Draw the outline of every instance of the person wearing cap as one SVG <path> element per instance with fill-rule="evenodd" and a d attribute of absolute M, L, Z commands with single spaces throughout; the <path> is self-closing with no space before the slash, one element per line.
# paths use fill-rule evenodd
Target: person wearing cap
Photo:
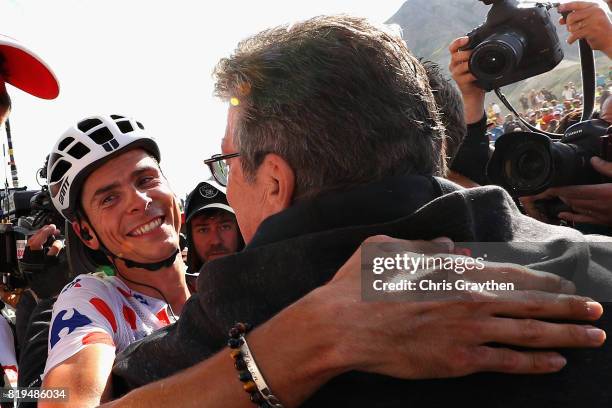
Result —
<path fill-rule="evenodd" d="M 212 180 L 199 183 L 188 196 L 185 205 L 185 216 L 187 244 L 187 282 L 192 293 L 196 291 L 195 279 L 199 275 L 199 271 L 204 263 L 237 252 L 245 246 L 236 219 L 234 211 L 228 204 L 224 188 Z"/>
<path fill-rule="evenodd" d="M 34 52 L 19 41 L 4 35 L 0 35 L 0 125 L 7 122 L 12 106 L 11 100 L 6 83 L 29 94 L 42 99 L 55 99 L 59 93 L 59 83 L 51 68 Z M 30 330 L 31 324 L 31 317 L 37 313 L 37 297 L 27 288 L 21 295 L 16 306 L 16 322 L 15 322 L 17 337 L 21 335 L 30 337 L 36 334 Z M 28 369 L 30 364 L 27 353 L 30 343 L 18 344 L 21 349 L 21 357 L 18 365 Z M 9 157 L 14 186 L 17 181 L 17 171 L 12 148 L 12 142 L 9 138 Z M 9 358 L 17 362 L 14 350 L 11 352 L 2 350 L 3 358 Z M 17 373 L 17 363 L 9 366 Z M 4 367 L 4 371 L 8 372 L 8 368 Z"/>
<path fill-rule="evenodd" d="M 237 223 L 234 211 L 228 204 L 224 188 L 214 181 L 206 181 L 198 184 L 188 196 L 185 207 L 188 254 L 187 264 L 190 272 L 198 272 L 204 263 L 236 252 L 242 249 L 244 245 Z"/>

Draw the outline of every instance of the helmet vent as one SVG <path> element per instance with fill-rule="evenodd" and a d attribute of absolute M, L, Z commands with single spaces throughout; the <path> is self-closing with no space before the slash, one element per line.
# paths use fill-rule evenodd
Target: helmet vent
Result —
<path fill-rule="evenodd" d="M 96 126 L 97 126 L 103 123 L 100 119 L 94 118 L 90 118 L 92 119 L 86 119 L 82 121 L 77 124 L 78 129 L 85 133 L 87 132 Z"/>
<path fill-rule="evenodd" d="M 61 160 L 58 160 L 53 169 L 49 183 L 54 183 L 60 180 L 72 166 L 71 163 L 70 163 L 63 159 L 59 159 Z"/>
<path fill-rule="evenodd" d="M 79 142 L 69 150 L 68 153 L 70 155 L 76 159 L 80 159 L 90 152 L 90 149 L 80 142 Z"/>
<path fill-rule="evenodd" d="M 87 135 L 97 144 L 100 145 L 104 144 L 109 141 L 114 139 L 114 137 L 111 131 L 106 127 L 102 127 L 94 131 Z"/>
<path fill-rule="evenodd" d="M 115 120 L 121 119 L 125 119 L 125 117 L 120 115 L 112 114 L 114 115 L 110 115 L 111 118 Z"/>
<path fill-rule="evenodd" d="M 139 122 L 136 122 L 138 127 L 143 130 L 144 130 L 144 126 Z"/>
<path fill-rule="evenodd" d="M 130 122 L 128 121 L 118 121 L 116 123 L 122 133 L 125 134 L 134 131 L 134 129 Z"/>
<path fill-rule="evenodd" d="M 52 168 L 57 160 L 63 157 L 61 154 L 57 153 L 51 153 L 49 157 L 49 163 L 48 167 L 49 169 Z"/>
<path fill-rule="evenodd" d="M 74 140 L 74 138 L 72 137 L 67 137 L 59 143 L 58 148 L 59 151 L 64 151 L 68 145 L 70 145 Z"/>
<path fill-rule="evenodd" d="M 103 147 L 107 152 L 111 152 L 115 149 L 119 147 L 119 146 L 118 142 L 114 139 L 109 142 L 104 144 Z"/>

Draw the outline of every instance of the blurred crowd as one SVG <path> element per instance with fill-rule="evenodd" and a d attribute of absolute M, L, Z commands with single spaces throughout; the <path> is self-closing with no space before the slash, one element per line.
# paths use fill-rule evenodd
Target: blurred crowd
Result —
<path fill-rule="evenodd" d="M 563 134 L 568 127 L 578 122 L 581 116 L 583 103 L 583 93 L 581 87 L 575 85 L 572 81 L 564 85 L 561 94 L 557 95 L 545 88 L 539 90 L 533 89 L 527 93 L 522 93 L 519 98 L 520 107 L 519 114 L 530 124 L 540 130 L 559 134 Z M 491 142 L 495 142 L 501 134 L 527 129 L 512 113 L 504 113 L 508 110 L 499 106 L 499 102 L 491 102 L 487 108 L 487 133 Z M 595 106 L 599 112 L 612 91 L 612 65 L 607 76 L 601 74 L 597 76 L 595 95 Z"/>

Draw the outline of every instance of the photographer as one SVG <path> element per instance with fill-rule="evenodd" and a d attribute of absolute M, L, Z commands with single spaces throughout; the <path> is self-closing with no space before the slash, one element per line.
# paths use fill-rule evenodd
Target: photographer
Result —
<path fill-rule="evenodd" d="M 596 184 L 598 185 L 574 186 L 552 188 L 534 197 L 522 197 L 520 201 L 529 215 L 541 221 L 549 221 L 546 216 L 536 209 L 534 201 L 541 199 L 558 197 L 574 211 L 563 212 L 558 215 L 560 219 L 574 223 L 586 223 L 610 226 L 612 218 L 612 207 L 609 203 L 612 195 L 612 184 Z M 484 110 L 485 90 L 475 85 L 476 77 L 470 72 L 469 61 L 473 51 L 461 49 L 469 44 L 469 37 L 461 37 L 453 41 L 448 48 L 451 53 L 450 71 L 463 95 L 466 120 L 468 127 L 467 143 L 481 137 L 484 118 Z M 606 52 L 612 37 L 607 30 L 612 28 L 605 11 L 595 3 L 576 2 L 564 4 L 558 8 L 560 12 L 570 12 L 567 18 L 568 30 L 574 34 L 570 36 L 571 43 L 579 38 L 586 38 L 592 47 Z M 602 103 L 599 118 L 612 124 L 612 102 L 609 98 Z M 591 162 L 595 170 L 605 176 L 610 177 L 609 163 L 594 157 Z M 478 162 L 479 176 L 486 180 L 486 171 L 487 163 Z M 475 153 L 467 151 L 460 152 L 459 156 L 469 153 L 472 158 Z M 481 151 L 485 152 L 485 147 L 481 146 Z M 474 161 L 466 160 L 469 164 Z"/>
<path fill-rule="evenodd" d="M 0 125 L 7 121 L 12 107 L 11 100 L 6 87 L 7 83 L 25 92 L 42 99 L 54 99 L 59 93 L 59 84 L 51 69 L 34 53 L 22 44 L 11 38 L 0 35 Z M 36 300 L 29 293 L 20 298 L 22 292 L 10 287 L 11 291 L 6 295 L 13 299 L 13 306 L 17 305 L 16 332 L 18 341 L 16 353 L 22 356 L 26 354 L 22 348 L 26 345 L 19 336 L 24 336 L 30 323 L 31 311 L 36 305 Z M 14 185 L 18 179 L 14 162 L 11 156 L 11 169 Z M 0 270 L 1 275 L 8 277 L 14 271 Z M 14 365 L 15 376 L 17 373 L 17 365 Z M 0 286 L 0 291 L 4 293 L 4 288 Z M 5 366 L 3 371 L 9 370 Z M 19 380 L 16 376 L 15 381 Z M 1 255 L 5 257 L 6 253 Z"/>
<path fill-rule="evenodd" d="M 48 339 L 52 308 L 62 287 L 69 281 L 69 266 L 62 241 L 52 238 L 62 236 L 61 232 L 53 223 L 42 227 L 28 240 L 24 256 L 20 262 L 20 267 L 28 280 L 29 287 L 24 291 L 17 309 L 17 332 L 21 353 L 19 361 L 20 372 L 19 379 L 19 386 L 24 387 L 40 386 L 40 376 L 43 372 L 47 355 Z M 20 407 L 29 406 L 22 403 Z"/>
<path fill-rule="evenodd" d="M 450 45 L 451 60 L 449 68 L 452 77 L 457 84 L 463 98 L 464 113 L 467 130 L 466 136 L 451 167 L 452 170 L 465 175 L 478 184 L 483 185 L 489 184 L 486 174 L 486 168 L 490 153 L 489 141 L 486 134 L 487 126 L 487 116 L 484 109 L 485 101 L 485 91 L 474 84 L 476 79 L 469 69 L 468 63 L 472 50 L 460 51 L 460 48 L 466 46 L 469 41 L 468 37 L 462 37 L 453 41 Z"/>

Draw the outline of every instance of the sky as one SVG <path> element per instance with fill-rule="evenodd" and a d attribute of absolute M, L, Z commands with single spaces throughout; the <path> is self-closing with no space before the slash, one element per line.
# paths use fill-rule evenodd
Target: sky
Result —
<path fill-rule="evenodd" d="M 38 190 L 35 174 L 60 135 L 73 124 L 88 116 L 102 113 L 132 116 L 142 122 L 151 136 L 159 143 L 162 154 L 161 165 L 175 192 L 182 198 L 200 181 L 211 176 L 201 161 L 220 151 L 220 142 L 224 132 L 227 106 L 213 97 L 212 70 L 219 59 L 230 54 L 240 40 L 265 28 L 322 14 L 344 13 L 367 17 L 376 22 L 384 22 L 398 10 L 405 0 L 319 0 L 287 1 L 271 0 L 249 1 L 240 0 L 211 2 L 181 0 L 167 1 L 145 0 L 0 0 L 1 33 L 17 39 L 42 57 L 54 71 L 60 83 L 60 97 L 50 101 L 37 99 L 7 84 L 14 105 L 10 120 L 20 185 Z M 6 144 L 6 136 L 2 128 L 0 141 Z M 0 171 L 3 186 L 5 174 L 3 166 Z"/>

